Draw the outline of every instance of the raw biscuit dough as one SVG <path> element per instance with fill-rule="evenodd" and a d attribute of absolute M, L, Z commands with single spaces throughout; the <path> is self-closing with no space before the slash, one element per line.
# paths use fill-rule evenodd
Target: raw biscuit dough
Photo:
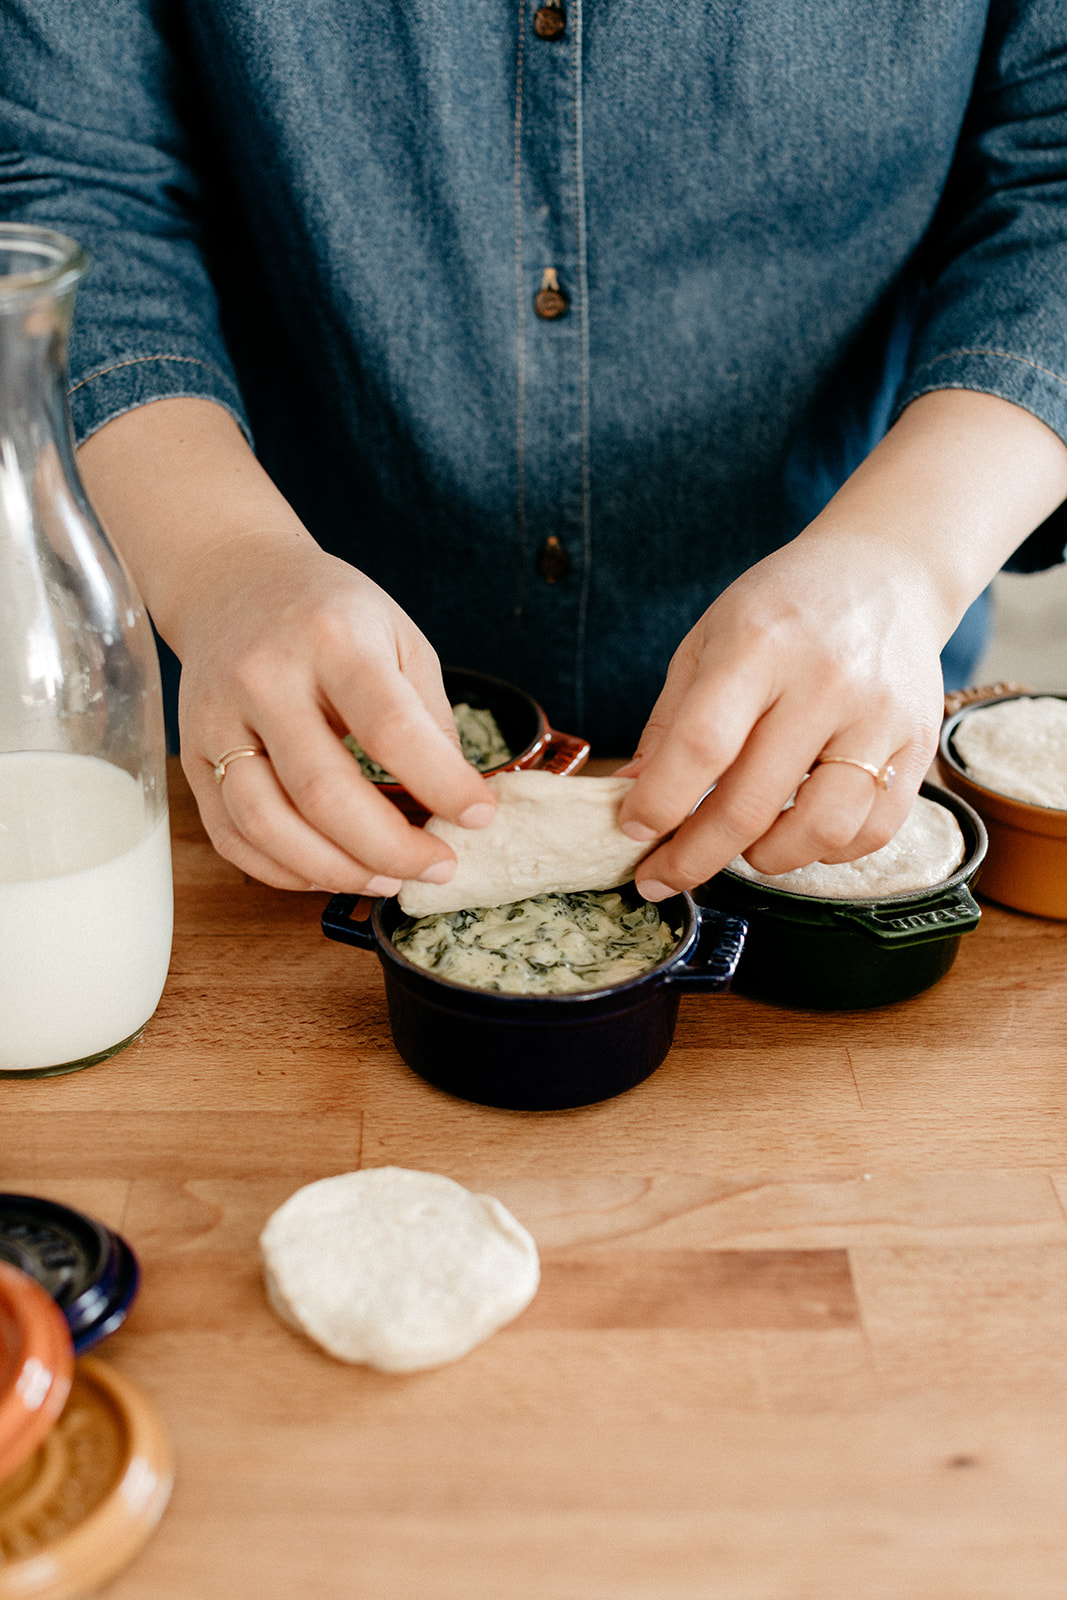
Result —
<path fill-rule="evenodd" d="M 524 1310 L 539 1285 L 539 1258 L 534 1240 L 496 1198 L 472 1193 L 443 1175 L 386 1166 L 326 1178 L 297 1190 L 269 1219 L 259 1239 L 268 1296 L 278 1316 L 340 1359 L 395 1373 L 434 1367 L 460 1358 Z"/>
<path fill-rule="evenodd" d="M 968 712 L 957 724 L 951 740 L 969 776 L 977 783 L 1006 796 L 1051 809 L 1067 810 L 1067 700 L 1047 696 L 1006 700 Z"/>
<path fill-rule="evenodd" d="M 759 873 L 740 856 L 729 863 L 730 870 L 749 879 L 805 896 L 872 900 L 933 886 L 951 875 L 964 859 L 966 841 L 950 808 L 919 796 L 904 824 L 885 846 L 852 862 L 833 864 L 816 862 L 802 868 L 776 875 Z"/>
<path fill-rule="evenodd" d="M 495 774 L 486 780 L 498 802 L 497 814 L 487 828 L 473 831 L 434 816 L 427 824 L 427 830 L 449 843 L 459 863 L 451 881 L 441 886 L 406 879 L 398 896 L 401 910 L 413 917 L 507 904 L 542 894 L 614 889 L 629 881 L 638 863 L 655 845 L 631 841 L 617 826 L 617 808 L 635 780 L 615 777 L 560 776 L 542 772 L 518 771 Z"/>

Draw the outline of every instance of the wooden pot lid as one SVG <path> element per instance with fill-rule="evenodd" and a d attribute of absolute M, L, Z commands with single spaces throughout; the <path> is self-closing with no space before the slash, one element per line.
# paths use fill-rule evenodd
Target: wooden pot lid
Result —
<path fill-rule="evenodd" d="M 137 1554 L 157 1524 L 167 1504 L 173 1481 L 173 1454 L 168 1432 L 153 1404 L 112 1366 L 89 1356 L 77 1362 L 69 1398 L 58 1421 L 28 1460 L 0 1485 L 0 1600 L 72 1600 L 91 1595 L 115 1577 Z"/>

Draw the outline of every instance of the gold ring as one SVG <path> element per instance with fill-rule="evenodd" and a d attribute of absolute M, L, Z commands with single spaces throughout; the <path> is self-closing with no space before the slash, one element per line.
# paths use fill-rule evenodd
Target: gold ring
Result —
<path fill-rule="evenodd" d="M 888 762 L 880 768 L 855 758 L 833 755 L 820 756 L 814 765 L 836 763 L 852 765 L 869 774 L 874 780 L 878 787 L 887 790 L 893 786 L 896 778 L 895 768 Z"/>
<path fill-rule="evenodd" d="M 225 776 L 228 765 L 235 760 L 247 756 L 255 756 L 266 755 L 265 751 L 258 747 L 247 746 L 229 749 L 214 762 L 213 768 L 216 784 L 221 785 Z"/>

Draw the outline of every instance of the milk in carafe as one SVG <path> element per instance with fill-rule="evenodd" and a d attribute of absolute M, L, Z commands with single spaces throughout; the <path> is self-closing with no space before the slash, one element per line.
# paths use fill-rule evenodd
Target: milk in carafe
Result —
<path fill-rule="evenodd" d="M 110 1053 L 141 1030 L 157 1006 L 167 973 L 171 943 L 173 899 L 168 814 L 150 815 L 141 784 L 122 769 L 98 758 L 64 752 L 0 753 L 0 1071 L 40 1071 Z"/>

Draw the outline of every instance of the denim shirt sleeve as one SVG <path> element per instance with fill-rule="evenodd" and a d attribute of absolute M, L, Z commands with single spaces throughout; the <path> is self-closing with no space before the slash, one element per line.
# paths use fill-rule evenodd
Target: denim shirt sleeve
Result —
<path fill-rule="evenodd" d="M 216 298 L 201 246 L 202 196 L 191 138 L 178 11 L 158 1 L 110 0 L 105 9 L 89 0 L 39 0 L 32 6 L 0 5 L 0 215 L 7 221 L 34 223 L 70 233 L 89 250 L 95 264 L 80 293 L 69 353 L 70 397 L 76 437 L 80 442 L 113 418 L 151 400 L 192 395 L 224 405 L 248 431 L 237 383 L 222 334 Z"/>
<path fill-rule="evenodd" d="M 996 0 L 991 7 L 979 72 L 950 178 L 925 250 L 927 283 L 898 410 L 922 393 L 947 388 L 977 390 L 1004 398 L 1035 414 L 1067 443 L 1067 13 L 1061 0 Z M 1017 570 L 1036 570 L 1062 561 L 1067 540 L 1067 504 L 1035 531 L 1007 565 Z"/>

